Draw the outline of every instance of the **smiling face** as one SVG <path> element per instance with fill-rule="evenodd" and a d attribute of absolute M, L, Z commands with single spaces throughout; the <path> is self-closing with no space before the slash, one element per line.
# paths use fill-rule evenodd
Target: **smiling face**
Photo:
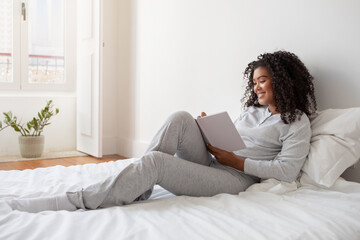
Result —
<path fill-rule="evenodd" d="M 259 67 L 254 70 L 253 76 L 254 88 L 253 90 L 258 97 L 258 101 L 260 105 L 267 105 L 269 106 L 269 110 L 273 113 L 278 113 L 274 110 L 276 109 L 275 104 L 274 96 L 273 92 L 271 75 L 267 70 L 265 67 Z"/>

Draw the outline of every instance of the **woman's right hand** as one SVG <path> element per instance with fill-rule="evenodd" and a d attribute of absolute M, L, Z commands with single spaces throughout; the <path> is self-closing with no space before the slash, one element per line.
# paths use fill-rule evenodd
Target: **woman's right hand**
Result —
<path fill-rule="evenodd" d="M 196 117 L 199 118 L 207 116 L 205 112 L 200 112 L 202 113 L 198 116 Z"/>

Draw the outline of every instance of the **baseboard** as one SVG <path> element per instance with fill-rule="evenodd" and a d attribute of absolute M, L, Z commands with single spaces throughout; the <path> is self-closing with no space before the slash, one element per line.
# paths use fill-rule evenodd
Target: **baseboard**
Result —
<path fill-rule="evenodd" d="M 117 154 L 122 156 L 131 157 L 141 157 L 144 153 L 148 147 L 149 143 L 145 142 L 139 141 L 130 140 L 125 138 L 118 138 L 118 145 L 117 150 L 118 150 Z"/>
<path fill-rule="evenodd" d="M 74 150 L 73 151 L 69 151 L 51 152 L 44 152 L 41 157 L 35 158 L 24 158 L 19 155 L 12 155 L 4 156 L 0 156 L 0 162 L 10 162 L 21 161 L 40 160 L 51 159 L 58 158 L 77 157 L 89 156 L 87 154 Z"/>

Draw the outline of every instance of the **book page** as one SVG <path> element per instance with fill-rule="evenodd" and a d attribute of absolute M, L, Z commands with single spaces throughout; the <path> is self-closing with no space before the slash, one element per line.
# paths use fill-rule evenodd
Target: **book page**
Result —
<path fill-rule="evenodd" d="M 246 147 L 240 135 L 232 122 L 230 117 L 227 112 L 223 112 L 211 115 L 196 119 L 195 119 L 203 135 L 205 142 L 213 146 L 223 150 L 231 152 L 239 150 L 246 148 Z"/>

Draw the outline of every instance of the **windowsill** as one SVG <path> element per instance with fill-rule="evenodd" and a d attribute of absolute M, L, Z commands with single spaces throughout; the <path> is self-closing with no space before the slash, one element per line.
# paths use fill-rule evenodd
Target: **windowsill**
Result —
<path fill-rule="evenodd" d="M 41 160 L 57 158 L 74 157 L 88 156 L 88 155 L 78 151 L 64 151 L 62 152 L 45 152 L 41 157 L 37 158 L 23 158 L 19 155 L 0 156 L 0 162 L 11 162 L 22 161 L 37 160 Z"/>

